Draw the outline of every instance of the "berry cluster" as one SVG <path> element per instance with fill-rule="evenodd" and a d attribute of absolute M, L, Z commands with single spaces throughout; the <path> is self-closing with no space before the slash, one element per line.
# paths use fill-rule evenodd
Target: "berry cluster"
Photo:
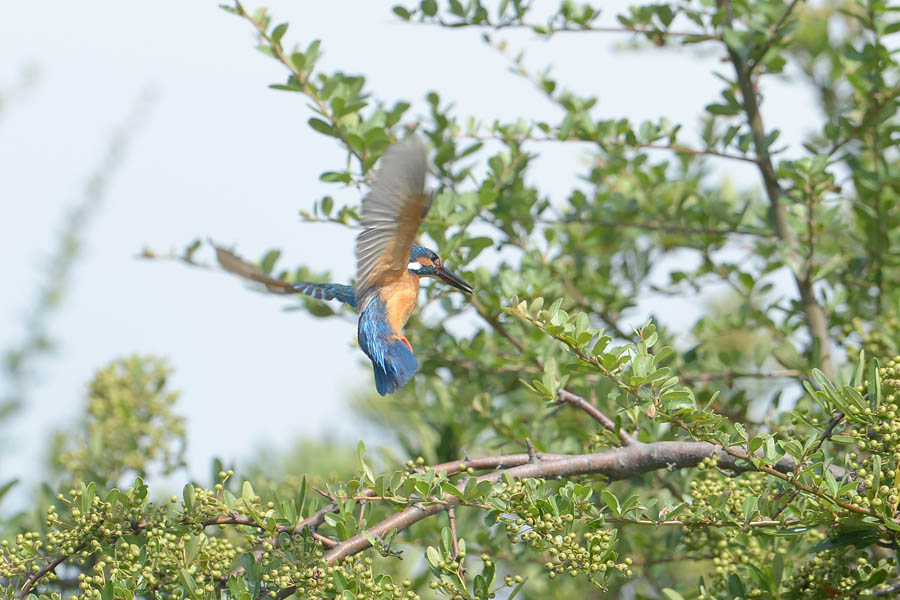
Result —
<path fill-rule="evenodd" d="M 541 497 L 547 484 L 542 480 L 514 480 L 498 484 L 494 492 L 507 506 L 507 514 L 515 514 L 515 518 L 504 517 L 506 534 L 513 543 L 524 542 L 534 549 L 551 555 L 545 564 L 549 578 L 553 579 L 559 575 L 566 574 L 574 577 L 583 574 L 596 585 L 604 587 L 609 577 L 616 574 L 632 577 L 631 558 L 620 560 L 616 550 L 617 530 L 600 528 L 604 521 L 596 506 L 588 501 L 591 493 L 590 487 L 570 482 L 561 487 L 557 502 L 549 502 Z"/>

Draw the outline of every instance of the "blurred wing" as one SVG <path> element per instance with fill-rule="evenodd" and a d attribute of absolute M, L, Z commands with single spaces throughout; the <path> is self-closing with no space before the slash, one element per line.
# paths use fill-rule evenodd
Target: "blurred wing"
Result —
<path fill-rule="evenodd" d="M 363 232 L 358 236 L 356 245 L 357 267 L 357 289 L 358 309 L 363 310 L 381 287 L 400 277 L 407 271 L 412 247 L 420 224 L 430 207 L 432 199 L 425 194 L 426 150 L 417 136 L 411 135 L 407 139 L 388 148 L 384 155 L 370 192 L 363 200 L 361 217 Z"/>
<path fill-rule="evenodd" d="M 268 290 L 275 293 L 286 294 L 296 294 L 298 291 L 293 284 L 268 276 L 260 269 L 254 265 L 245 261 L 235 254 L 224 248 L 214 245 L 218 262 L 223 269 L 241 277 L 265 285 Z"/>

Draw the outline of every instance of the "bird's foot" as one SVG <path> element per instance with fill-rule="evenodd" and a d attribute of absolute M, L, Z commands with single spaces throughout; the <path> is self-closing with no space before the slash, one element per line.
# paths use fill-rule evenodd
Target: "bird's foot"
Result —
<path fill-rule="evenodd" d="M 409 348 L 410 352 L 414 354 L 414 352 L 410 342 L 409 341 L 405 336 L 401 335 L 400 334 L 399 339 Z"/>

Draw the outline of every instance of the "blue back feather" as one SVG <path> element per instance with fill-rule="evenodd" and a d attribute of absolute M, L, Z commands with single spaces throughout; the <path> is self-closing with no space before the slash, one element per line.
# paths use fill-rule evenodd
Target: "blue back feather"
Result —
<path fill-rule="evenodd" d="M 349 285 L 330 283 L 322 284 L 316 283 L 300 282 L 293 285 L 296 291 L 321 300 L 331 300 L 336 299 L 351 306 L 354 310 L 357 308 L 355 288 Z"/>
<path fill-rule="evenodd" d="M 384 303 L 378 298 L 374 298 L 366 307 L 360 315 L 358 326 L 358 340 L 362 349 L 372 362 L 377 390 L 380 395 L 391 394 L 404 385 L 412 378 L 418 367 L 417 359 L 402 340 L 389 338 L 395 335 L 387 323 Z"/>

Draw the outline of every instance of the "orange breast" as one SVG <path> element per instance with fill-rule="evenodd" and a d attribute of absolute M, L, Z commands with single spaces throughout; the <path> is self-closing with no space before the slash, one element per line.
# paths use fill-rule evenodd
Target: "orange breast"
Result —
<path fill-rule="evenodd" d="M 384 286 L 380 291 L 380 297 L 385 305 L 387 321 L 394 333 L 400 334 L 410 315 L 416 307 L 419 287 L 419 278 L 407 271 L 402 276 Z"/>

